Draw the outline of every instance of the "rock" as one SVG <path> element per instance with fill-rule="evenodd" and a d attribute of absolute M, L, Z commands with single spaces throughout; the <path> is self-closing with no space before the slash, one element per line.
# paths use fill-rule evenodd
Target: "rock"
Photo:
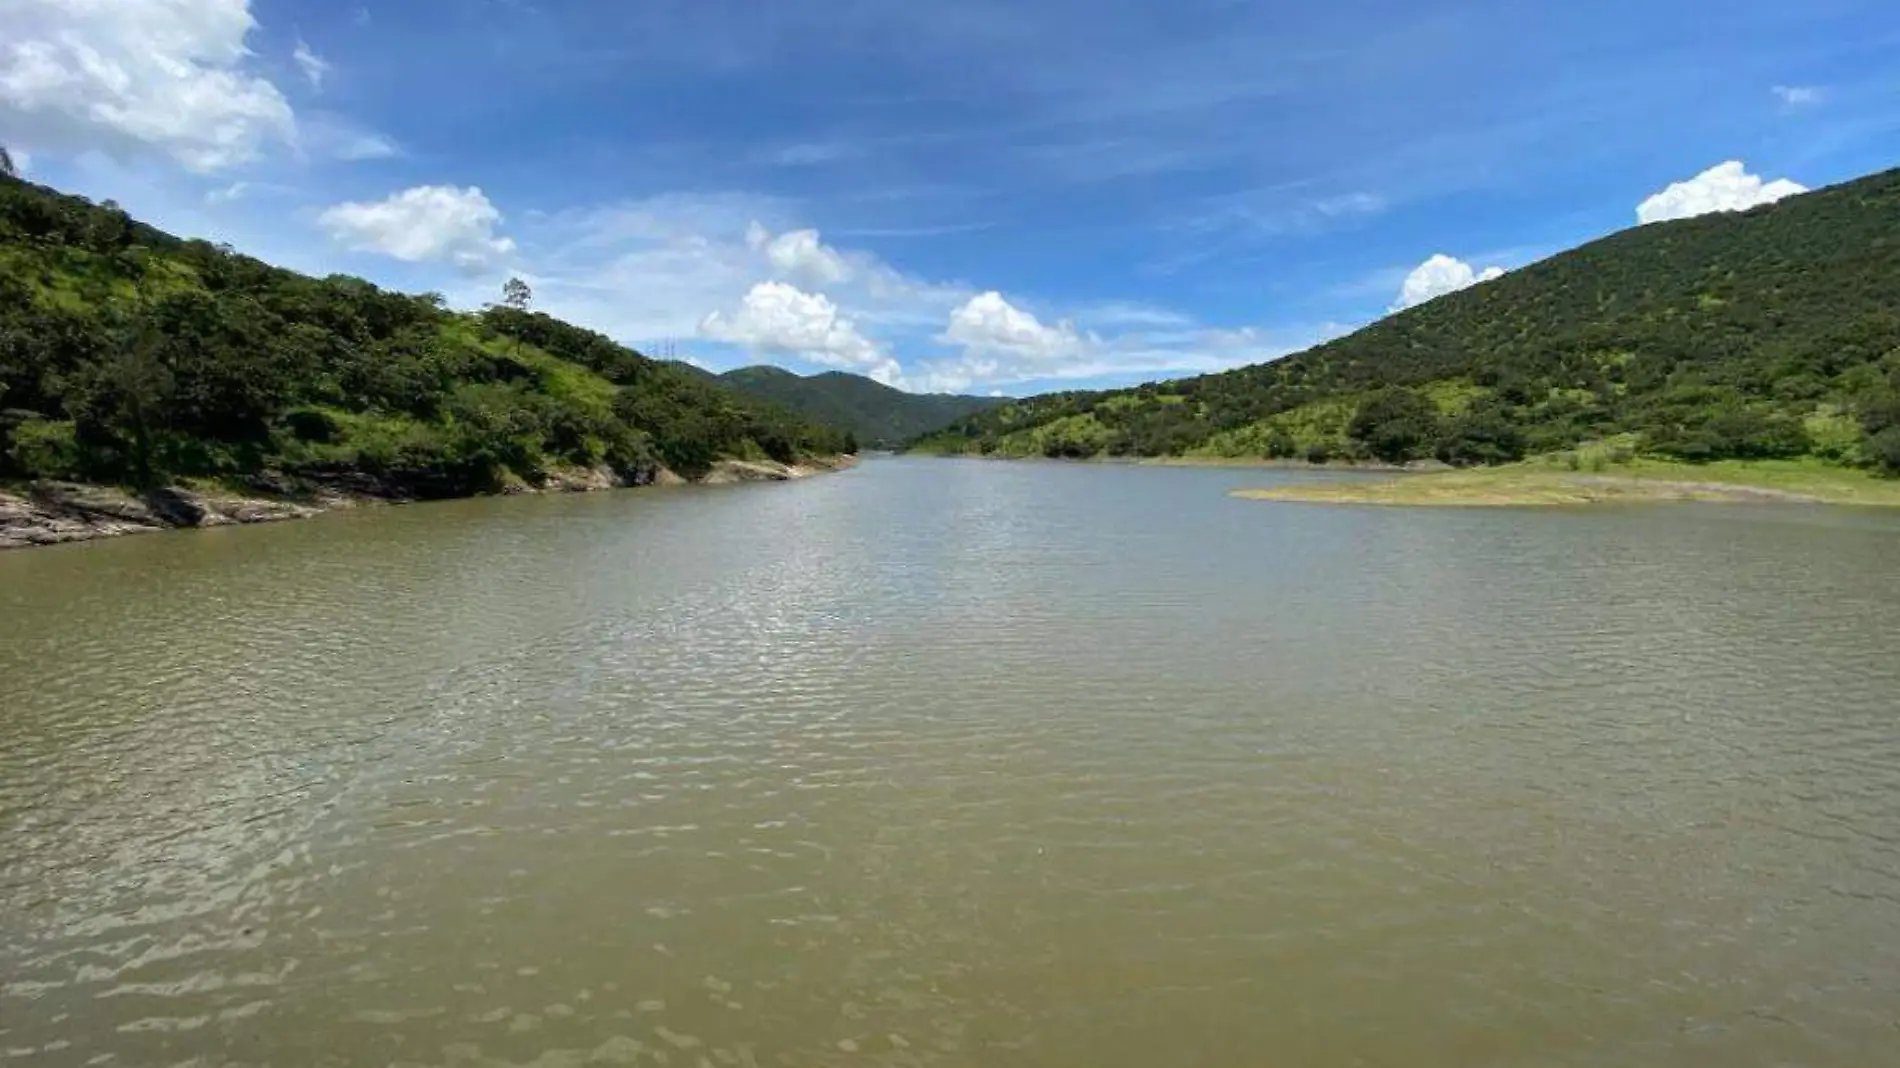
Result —
<path fill-rule="evenodd" d="M 718 460 L 701 482 L 714 485 L 747 482 L 780 481 L 799 479 L 856 466 L 858 460 L 856 456 L 843 455 L 832 457 L 809 458 L 796 465 L 788 465 L 769 460 L 761 461 Z"/>
<path fill-rule="evenodd" d="M 167 524 L 147 506 L 122 490 L 58 482 L 39 482 L 29 488 L 29 497 L 0 492 L 0 549 L 55 544 L 162 529 Z"/>
<path fill-rule="evenodd" d="M 307 517 L 320 513 L 321 508 L 265 499 L 215 496 L 179 487 L 169 487 L 151 492 L 143 500 L 116 488 L 57 482 L 41 482 L 31 485 L 26 496 L 0 492 L 0 550 L 79 541 L 175 528 L 259 523 Z"/>
<path fill-rule="evenodd" d="M 794 468 L 772 461 L 755 461 L 723 460 L 714 463 L 711 469 L 700 481 L 708 485 L 721 485 L 747 482 L 786 481 L 797 476 Z"/>
<path fill-rule="evenodd" d="M 56 514 L 79 518 L 102 520 L 116 520 L 126 523 L 142 525 L 157 525 L 163 522 L 149 506 L 124 491 L 115 488 L 53 481 L 40 481 L 32 484 L 30 491 L 33 500 Z"/>
<path fill-rule="evenodd" d="M 623 483 L 611 468 L 604 466 L 590 468 L 563 468 L 551 470 L 544 482 L 542 489 L 553 492 L 596 492 L 617 488 Z"/>
<path fill-rule="evenodd" d="M 289 502 L 248 498 L 211 499 L 206 503 L 215 510 L 214 514 L 222 521 L 244 524 L 258 524 L 313 517 L 321 513 L 322 508 L 305 506 Z M 215 525 L 211 523 L 203 523 L 199 525 Z"/>
<path fill-rule="evenodd" d="M 406 492 L 368 473 L 339 468 L 299 471 L 300 486 L 318 488 L 304 503 L 174 487 L 155 490 L 142 499 L 121 489 L 57 481 L 35 482 L 23 492 L 0 491 L 0 550 L 87 540 L 168 529 L 263 523 L 311 517 L 329 510 L 374 502 L 401 503 L 410 498 Z M 623 477 L 608 467 L 558 469 L 549 475 L 540 490 L 552 492 L 594 492 L 623 486 L 680 485 L 688 480 L 658 465 Z M 792 467 L 771 461 L 719 461 L 701 481 L 709 484 L 784 481 L 854 466 L 855 456 L 814 459 Z M 288 491 L 296 488 L 280 474 L 268 473 L 253 478 L 247 485 Z M 536 488 L 519 482 L 503 492 L 537 492 Z"/>
<path fill-rule="evenodd" d="M 171 487 L 153 491 L 147 498 L 150 507 L 158 516 L 171 525 L 192 527 L 214 525 L 210 520 L 223 519 L 207 507 L 199 495 L 179 488 Z"/>

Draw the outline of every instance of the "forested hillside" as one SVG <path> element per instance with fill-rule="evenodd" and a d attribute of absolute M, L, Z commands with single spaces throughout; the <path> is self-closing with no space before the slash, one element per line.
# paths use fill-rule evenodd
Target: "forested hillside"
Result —
<path fill-rule="evenodd" d="M 847 430 L 864 444 L 890 448 L 945 426 L 958 419 L 1005 403 L 1001 399 L 945 394 L 911 394 L 851 373 L 828 372 L 806 377 L 772 366 L 755 366 L 730 371 L 718 377 L 743 392 L 781 405 L 818 422 Z"/>
<path fill-rule="evenodd" d="M 928 451 L 1064 457 L 1185 455 L 1405 461 L 1435 456 L 1455 464 L 1498 462 L 1596 440 L 1618 440 L 1628 449 L 1690 460 L 1808 456 L 1900 472 L 1900 171 L 1891 171 L 1740 214 L 1720 214 L 1626 231 L 1399 314 L 1338 340 L 1276 362 L 1214 375 L 1111 392 L 1074 392 L 1037 397 L 968 418 L 917 443 Z"/>
<path fill-rule="evenodd" d="M 398 295 L 351 277 L 307 278 L 207 242 L 181 240 L 130 219 L 123 211 L 0 175 L 0 479 L 54 478 L 150 485 L 183 477 L 224 478 L 279 488 L 337 485 L 405 496 L 437 497 L 492 491 L 518 479 L 535 484 L 556 468 L 610 466 L 626 482 L 645 482 L 662 464 L 691 477 L 723 457 L 792 459 L 856 450 L 848 436 L 651 359 L 596 334 L 525 309 L 527 295 L 482 314 L 451 313 L 437 295 Z"/>

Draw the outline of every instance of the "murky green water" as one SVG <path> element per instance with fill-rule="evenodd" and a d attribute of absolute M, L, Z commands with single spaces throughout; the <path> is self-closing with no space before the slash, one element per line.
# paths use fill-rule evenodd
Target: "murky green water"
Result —
<path fill-rule="evenodd" d="M 0 1055 L 27 1064 L 356 1064 L 1609 1066 L 1894 1065 L 1900 1044 L 1900 517 L 1816 509 L 1687 506 L 1577 512 L 1332 510 L 1229 501 L 1226 488 L 1286 477 L 1260 473 L 886 460 L 805 484 L 435 505 L 0 556 Z"/>

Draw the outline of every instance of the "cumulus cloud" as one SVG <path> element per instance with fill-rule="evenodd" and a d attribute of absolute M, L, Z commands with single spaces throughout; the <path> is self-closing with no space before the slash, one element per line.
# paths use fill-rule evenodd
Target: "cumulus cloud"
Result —
<path fill-rule="evenodd" d="M 902 378 L 902 366 L 861 333 L 827 296 L 805 292 L 785 282 L 769 281 L 752 286 L 735 312 L 713 311 L 700 322 L 699 334 L 710 339 L 740 345 L 757 352 L 795 354 L 817 363 L 860 371 L 877 381 L 893 385 Z"/>
<path fill-rule="evenodd" d="M 948 310 L 971 295 L 968 287 L 924 280 L 900 271 L 871 253 L 859 250 L 843 250 L 826 243 L 816 229 L 799 229 L 775 235 L 756 220 L 747 228 L 746 245 L 761 256 L 773 276 L 814 291 L 824 291 L 852 305 L 868 321 L 886 325 L 929 326 L 940 322 Z"/>
<path fill-rule="evenodd" d="M 942 340 L 978 353 L 1007 355 L 1029 362 L 1047 363 L 1076 355 L 1089 343 L 1072 323 L 1064 322 L 1051 326 L 1044 325 L 1031 313 L 1014 306 L 997 291 L 988 291 L 971 298 L 952 312 Z"/>
<path fill-rule="evenodd" d="M 837 250 L 823 243 L 817 230 L 805 229 L 785 233 L 764 243 L 762 250 L 776 273 L 821 288 L 849 281 L 853 275 L 852 267 Z"/>
<path fill-rule="evenodd" d="M 0 135 L 58 151 L 102 150 L 116 155 L 143 148 L 164 153 L 196 172 L 213 171 L 254 159 L 267 142 L 293 140 L 296 130 L 293 112 L 281 92 L 268 80 L 247 71 L 246 37 L 257 27 L 247 0 L 167 0 L 161 3 L 114 0 L 8 0 L 4 17 L 6 41 L 0 43 Z"/>
<path fill-rule="evenodd" d="M 962 348 L 961 357 L 932 361 L 912 384 L 916 388 L 938 391 L 960 391 L 975 383 L 1069 377 L 1075 368 L 1090 365 L 1100 346 L 1099 340 L 1080 331 L 1072 322 L 1045 324 L 1032 313 L 1017 307 L 994 290 L 970 297 L 950 312 L 946 327 L 936 340 Z"/>
<path fill-rule="evenodd" d="M 1404 280 L 1397 299 L 1390 309 L 1395 312 L 1414 307 L 1441 296 L 1500 278 L 1505 272 L 1501 267 L 1492 266 L 1477 271 L 1469 263 L 1441 253 L 1432 256 L 1411 271 Z"/>
<path fill-rule="evenodd" d="M 333 68 L 331 64 L 313 51 L 304 40 L 299 39 L 296 44 L 292 58 L 314 89 L 321 90 L 326 78 Z"/>
<path fill-rule="evenodd" d="M 1311 343 L 1315 335 L 1208 328 L 1165 308 L 1113 303 L 1076 307 L 1080 324 L 1036 315 L 1001 295 L 913 277 L 865 250 L 830 246 L 816 231 L 767 225 L 792 213 L 792 205 L 768 198 L 730 194 L 675 194 L 588 210 L 523 218 L 509 229 L 543 254 L 522 266 L 532 270 L 538 302 L 545 310 L 641 347 L 685 337 L 745 349 L 755 359 L 784 362 L 790 359 L 848 370 L 906 390 L 960 392 L 1022 383 L 1215 371 L 1271 359 Z M 486 288 L 471 281 L 449 291 L 459 302 L 478 303 Z M 1108 327 L 1106 338 L 1089 328 Z"/>
<path fill-rule="evenodd" d="M 317 221 L 338 241 L 360 251 L 374 251 L 408 262 L 447 262 L 466 272 L 483 271 L 515 252 L 515 242 L 494 232 L 503 216 L 478 188 L 459 189 L 449 186 L 426 186 L 408 189 L 379 202 L 341 204 L 322 212 Z"/>
<path fill-rule="evenodd" d="M 1638 221 L 1643 224 L 1688 218 L 1716 212 L 1741 211 L 1806 192 L 1806 187 L 1787 179 L 1765 182 L 1759 176 L 1749 173 L 1741 161 L 1729 161 L 1717 165 L 1688 180 L 1674 183 L 1643 201 L 1637 208 Z"/>
<path fill-rule="evenodd" d="M 1056 382 L 1107 377 L 1133 381 L 1169 374 L 1204 374 L 1273 360 L 1346 332 L 1340 324 L 1269 332 L 1254 328 L 1225 329 L 1188 325 L 1169 330 L 1135 330 L 1107 337 L 1070 327 L 1067 331 L 1035 323 L 1043 331 L 1055 330 L 1056 336 L 1023 330 L 1020 322 L 1003 331 L 1013 342 L 965 349 L 960 356 L 923 362 L 899 384 L 912 390 L 963 393 L 972 389 L 1027 382 Z M 985 314 L 975 318 L 993 322 L 997 317 Z"/>

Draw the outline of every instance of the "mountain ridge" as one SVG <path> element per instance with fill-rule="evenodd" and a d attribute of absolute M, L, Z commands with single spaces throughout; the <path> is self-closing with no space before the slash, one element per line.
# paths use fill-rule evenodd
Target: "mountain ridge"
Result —
<path fill-rule="evenodd" d="M 1215 374 L 1118 390 L 1051 393 L 980 413 L 910 443 L 918 451 L 1013 456 L 1177 456 L 1411 460 L 1433 457 L 1454 464 L 1496 463 L 1608 439 L 1637 451 L 1687 460 L 1813 456 L 1832 463 L 1900 469 L 1900 170 L 1891 170 L 1739 213 L 1713 214 L 1622 231 L 1378 321 L 1361 330 L 1280 360 Z"/>
<path fill-rule="evenodd" d="M 752 365 L 717 374 L 717 379 L 743 392 L 780 405 L 820 423 L 849 431 L 859 442 L 875 447 L 893 448 L 971 414 L 1005 403 L 1004 399 L 951 394 L 912 394 L 858 375 L 836 370 L 805 376 L 771 365 Z"/>

